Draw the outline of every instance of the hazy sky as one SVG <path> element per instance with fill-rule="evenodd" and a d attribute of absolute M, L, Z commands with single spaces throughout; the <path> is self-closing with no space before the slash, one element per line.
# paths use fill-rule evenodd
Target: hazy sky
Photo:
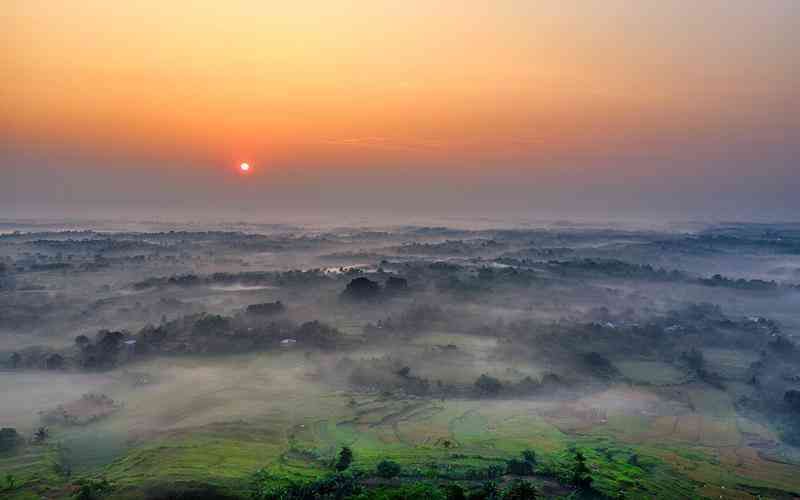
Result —
<path fill-rule="evenodd" d="M 395 1 L 139 0 L 135 2 L 31 0 L 0 0 L 1 75 L 0 88 L 0 215 L 20 216 L 104 206 L 166 208 L 180 204 L 222 211 L 231 207 L 297 210 L 481 211 L 668 212 L 790 216 L 800 212 L 800 7 L 797 0 L 711 0 Z M 241 160 L 254 165 L 249 176 L 236 171 Z"/>

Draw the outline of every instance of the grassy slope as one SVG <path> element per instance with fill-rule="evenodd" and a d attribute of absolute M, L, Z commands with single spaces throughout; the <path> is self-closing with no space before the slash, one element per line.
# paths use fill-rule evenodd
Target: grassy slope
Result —
<path fill-rule="evenodd" d="M 0 455 L 0 483 L 4 488 L 6 484 L 6 476 L 12 475 L 17 486 L 11 490 L 4 491 L 0 488 L 0 497 L 18 500 L 29 499 L 38 499 L 42 495 L 54 493 L 63 488 L 67 480 L 57 473 L 58 449 L 53 445 L 26 445 L 20 447 L 15 453 Z"/>
<path fill-rule="evenodd" d="M 289 412 L 278 412 L 263 419 L 224 424 L 213 424 L 164 434 L 133 447 L 109 465 L 91 472 L 115 482 L 120 496 L 140 499 L 147 490 L 163 487 L 187 487 L 200 484 L 234 494 L 245 494 L 251 474 L 263 466 L 277 476 L 312 478 L 328 473 L 330 462 L 342 445 L 354 448 L 356 469 L 372 470 L 380 459 L 389 458 L 402 464 L 406 473 L 430 477 L 443 476 L 462 479 L 467 470 L 500 463 L 526 449 L 534 449 L 540 457 L 540 470 L 568 478 L 573 462 L 573 447 L 583 450 L 595 472 L 597 487 L 611 495 L 624 488 L 629 498 L 663 498 L 718 497 L 723 490 L 728 497 L 747 498 L 757 493 L 773 496 L 780 491 L 800 491 L 799 468 L 762 460 L 754 450 L 740 444 L 742 431 L 752 434 L 760 429 L 736 419 L 724 398 L 693 392 L 689 394 L 711 414 L 707 417 L 611 417 L 604 423 L 586 427 L 539 416 L 533 403 L 521 401 L 434 401 L 418 399 L 399 400 L 360 396 L 352 405 L 344 394 L 328 398 L 325 413 L 294 419 Z M 49 491 L 53 497 L 63 496 L 65 480 L 54 472 L 57 452 L 53 446 L 28 447 L 21 457 L 0 459 L 0 473 L 12 472 L 25 486 L 15 491 L 13 498 L 26 498 L 21 492 Z"/>

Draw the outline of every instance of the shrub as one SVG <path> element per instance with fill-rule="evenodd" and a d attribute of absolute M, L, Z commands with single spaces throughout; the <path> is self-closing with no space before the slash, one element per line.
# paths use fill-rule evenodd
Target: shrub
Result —
<path fill-rule="evenodd" d="M 350 498 L 362 492 L 357 476 L 347 473 L 336 473 L 315 481 L 302 483 L 292 482 L 286 482 L 269 475 L 266 471 L 262 470 L 256 473 L 254 489 L 251 496 L 253 500 L 306 500 L 329 499 L 336 500 Z"/>
<path fill-rule="evenodd" d="M 535 452 L 532 450 L 525 450 L 522 452 L 523 460 L 533 466 L 537 465 L 537 460 Z"/>
<path fill-rule="evenodd" d="M 11 474 L 10 473 L 6 475 L 5 480 L 5 484 L 4 488 L 6 491 L 10 491 L 16 488 L 17 484 L 16 477 Z"/>
<path fill-rule="evenodd" d="M 349 467 L 353 460 L 353 455 L 352 450 L 348 447 L 343 447 L 340 452 L 335 467 L 337 471 L 341 472 L 345 470 Z"/>
<path fill-rule="evenodd" d="M 488 479 L 492 480 L 498 478 L 502 476 L 505 470 L 501 465 L 491 465 L 486 469 Z"/>
<path fill-rule="evenodd" d="M 402 471 L 402 467 L 397 463 L 390 460 L 383 460 L 376 466 L 376 474 L 379 476 L 387 479 L 396 477 L 400 475 Z"/>
<path fill-rule="evenodd" d="M 381 290 L 380 284 L 364 277 L 352 279 L 342 294 L 344 298 L 357 301 L 367 301 L 374 300 L 379 297 Z"/>
<path fill-rule="evenodd" d="M 277 302 L 264 303 L 249 305 L 246 309 L 246 314 L 261 316 L 269 316 L 278 314 L 284 312 L 286 308 L 281 301 L 275 301 Z"/>
<path fill-rule="evenodd" d="M 500 498 L 500 494 L 498 486 L 495 481 L 489 480 L 483 484 L 481 488 L 475 491 L 470 492 L 468 496 L 468 500 L 497 500 Z"/>
<path fill-rule="evenodd" d="M 44 443 L 49 437 L 49 430 L 45 427 L 39 427 L 35 432 L 33 438 L 34 442 L 38 444 Z"/>
<path fill-rule="evenodd" d="M 534 471 L 533 464 L 527 461 L 523 460 L 516 459 L 512 459 L 507 462 L 506 472 L 511 475 L 524 476 L 532 475 Z"/>
<path fill-rule="evenodd" d="M 515 480 L 502 492 L 502 500 L 532 500 L 537 498 L 537 492 L 533 484 L 527 481 L 519 480 Z"/>
<path fill-rule="evenodd" d="M 475 382 L 475 387 L 480 395 L 492 397 L 497 396 L 502 390 L 503 386 L 500 380 L 486 374 L 482 374 Z"/>
<path fill-rule="evenodd" d="M 446 489 L 446 496 L 447 500 L 466 500 L 466 496 L 464 491 L 462 487 L 456 484 L 449 484 Z"/>
<path fill-rule="evenodd" d="M 579 488 L 587 490 L 591 489 L 593 481 L 591 475 L 591 471 L 586 464 L 585 456 L 579 451 L 577 451 L 575 457 L 576 462 L 573 474 L 572 483 Z"/>
<path fill-rule="evenodd" d="M 102 498 L 113 489 L 112 485 L 105 479 L 88 479 L 78 482 L 79 487 L 73 494 L 72 498 L 75 500 L 98 500 Z"/>

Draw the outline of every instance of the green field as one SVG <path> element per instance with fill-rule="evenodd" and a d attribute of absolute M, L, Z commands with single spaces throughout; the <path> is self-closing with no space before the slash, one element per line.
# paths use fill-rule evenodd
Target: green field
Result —
<path fill-rule="evenodd" d="M 81 477 L 103 477 L 114 483 L 119 498 L 144 498 L 156 491 L 202 487 L 237 496 L 246 496 L 252 475 L 263 467 L 276 477 L 291 479 L 320 477 L 330 472 L 332 462 L 343 445 L 352 448 L 355 458 L 352 468 L 370 473 L 383 458 L 401 463 L 406 481 L 422 478 L 468 482 L 469 472 L 500 464 L 528 449 L 537 452 L 540 472 L 551 477 L 569 477 L 574 447 L 583 450 L 594 473 L 596 487 L 611 497 L 624 489 L 628 498 L 718 498 L 723 487 L 727 498 L 786 497 L 791 491 L 800 491 L 800 467 L 765 459 L 750 443 L 774 440 L 774 434 L 759 424 L 737 416 L 726 393 L 698 385 L 685 385 L 686 403 L 665 400 L 655 386 L 620 386 L 576 400 L 445 400 L 337 390 L 309 376 L 310 368 L 299 353 L 206 359 L 175 359 L 154 361 L 134 366 L 138 372 L 159 371 L 160 379 L 152 385 L 132 388 L 119 373 L 110 374 L 114 382 L 107 387 L 112 396 L 125 403 L 119 412 L 86 427 L 53 427 L 49 441 L 42 445 L 26 444 L 17 454 L 0 458 L 0 476 L 14 475 L 17 487 L 4 493 L 9 498 L 68 498 L 71 484 Z M 663 382 L 673 374 L 656 372 Z"/>

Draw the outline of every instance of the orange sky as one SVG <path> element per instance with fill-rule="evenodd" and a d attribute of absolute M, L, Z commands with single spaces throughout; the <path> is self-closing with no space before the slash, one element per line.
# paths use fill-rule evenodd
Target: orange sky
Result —
<path fill-rule="evenodd" d="M 243 160 L 276 169 L 302 165 L 311 170 L 359 168 L 435 168 L 443 174 L 509 168 L 538 171 L 599 162 L 618 172 L 649 176 L 641 158 L 675 158 L 675 170 L 692 173 L 698 162 L 754 150 L 780 156 L 797 145 L 800 77 L 798 62 L 800 9 L 793 0 L 737 1 L 454 1 L 170 1 L 139 0 L 135 2 L 2 0 L 2 82 L 0 131 L 9 152 L 6 161 L 33 153 L 54 163 L 51 151 L 76 155 L 99 168 L 124 163 L 189 165 L 181 168 L 224 169 Z"/>

